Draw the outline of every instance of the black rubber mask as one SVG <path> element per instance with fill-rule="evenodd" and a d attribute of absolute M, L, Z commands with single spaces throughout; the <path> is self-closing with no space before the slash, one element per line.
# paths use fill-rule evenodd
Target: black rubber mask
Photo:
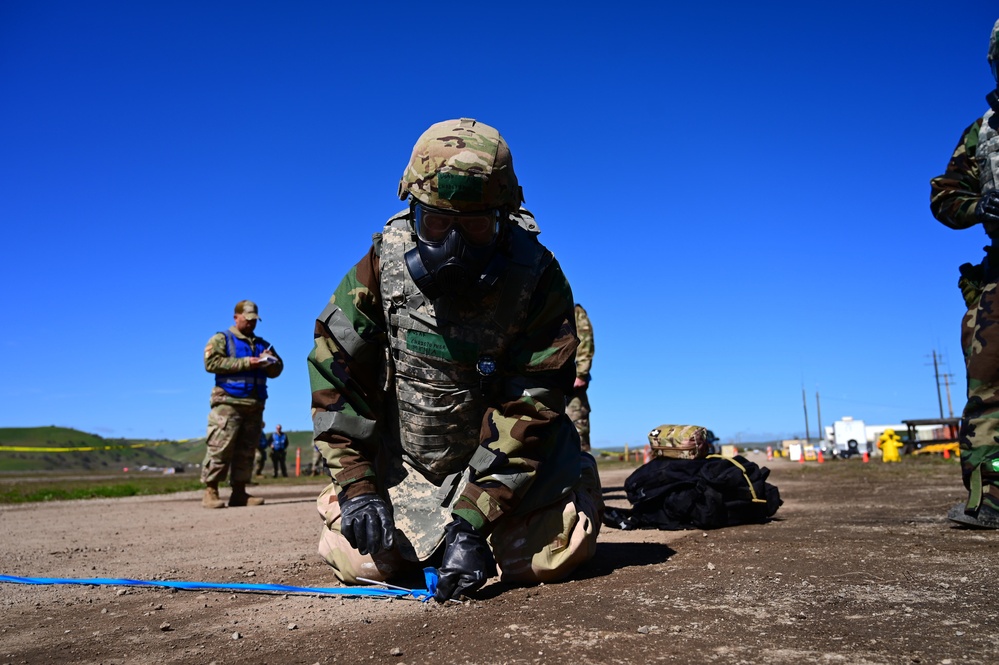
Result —
<path fill-rule="evenodd" d="M 456 224 L 438 241 L 427 240 L 417 233 L 416 247 L 406 252 L 405 259 L 410 275 L 421 292 L 432 301 L 442 296 L 462 297 L 473 297 L 487 290 L 496 282 L 505 262 L 497 251 L 498 233 L 488 244 L 474 245 L 466 239 Z"/>

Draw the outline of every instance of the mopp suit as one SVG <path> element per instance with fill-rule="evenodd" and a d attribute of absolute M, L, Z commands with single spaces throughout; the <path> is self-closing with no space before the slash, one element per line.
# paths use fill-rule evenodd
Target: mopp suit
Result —
<path fill-rule="evenodd" d="M 996 284 L 999 279 L 999 257 L 993 243 L 985 248 L 986 256 L 979 265 L 965 264 L 960 267 L 959 285 L 968 309 L 962 321 L 961 338 L 966 363 L 968 400 L 964 408 L 959 438 L 963 482 L 970 493 L 968 500 L 950 511 L 947 516 L 954 521 L 976 527 L 999 528 L 999 295 Z M 950 228 L 965 229 L 981 224 L 991 243 L 999 236 L 999 134 L 991 125 L 999 123 L 990 110 L 964 131 L 944 174 L 931 180 L 931 209 L 935 217 Z M 999 20 L 991 33 L 988 60 L 995 76 L 999 65 Z"/>
<path fill-rule="evenodd" d="M 579 344 L 577 348 L 575 368 L 576 376 L 572 393 L 567 406 L 567 413 L 572 421 L 579 435 L 581 446 L 584 451 L 589 451 L 591 447 L 590 440 L 590 423 L 589 416 L 591 411 L 587 391 L 591 377 L 591 370 L 594 351 L 594 342 L 592 325 L 585 309 L 577 303 L 574 310 L 577 333 Z"/>
<path fill-rule="evenodd" d="M 316 503 L 325 523 L 319 551 L 345 583 L 406 577 L 427 564 L 439 566 L 438 601 L 476 590 L 498 570 L 501 579 L 532 582 L 562 578 L 593 555 L 603 507 L 594 459 L 580 450 L 577 434 L 565 413 L 566 397 L 572 388 L 576 339 L 571 290 L 556 259 L 537 241 L 538 226 L 521 204 L 522 198 L 507 145 L 495 129 L 467 118 L 435 124 L 420 137 L 400 184 L 400 198 L 409 199 L 409 207 L 390 219 L 374 240 L 371 250 L 343 279 L 315 324 L 315 347 L 309 356 L 315 441 L 334 478 Z"/>

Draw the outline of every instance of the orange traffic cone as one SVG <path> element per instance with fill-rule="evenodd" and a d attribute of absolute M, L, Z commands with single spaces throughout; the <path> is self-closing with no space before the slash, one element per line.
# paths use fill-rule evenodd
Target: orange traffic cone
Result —
<path fill-rule="evenodd" d="M 817 450 L 817 457 L 816 461 L 820 464 L 824 463 L 824 459 L 823 454 L 821 450 Z"/>
<path fill-rule="evenodd" d="M 805 459 L 805 455 L 803 450 L 800 454 L 799 461 L 799 463 L 804 464 L 806 460 Z"/>
<path fill-rule="evenodd" d="M 865 452 L 864 450 L 862 458 L 863 463 L 868 463 L 869 461 L 869 454 L 866 450 Z"/>
<path fill-rule="evenodd" d="M 767 446 L 766 451 L 767 456 L 767 460 L 772 460 L 773 458 L 773 450 L 771 446 Z"/>
<path fill-rule="evenodd" d="M 651 448 L 649 445 L 645 445 L 644 452 L 643 463 L 648 464 L 651 460 Z"/>
<path fill-rule="evenodd" d="M 950 453 L 949 449 L 945 448 L 943 451 L 943 458 L 946 459 L 950 459 Z"/>

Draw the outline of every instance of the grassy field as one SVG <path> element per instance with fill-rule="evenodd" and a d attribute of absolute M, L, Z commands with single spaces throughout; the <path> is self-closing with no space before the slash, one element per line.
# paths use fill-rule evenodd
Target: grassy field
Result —
<path fill-rule="evenodd" d="M 74 429 L 50 426 L 33 428 L 0 428 L 0 474 L 7 472 L 70 471 L 87 472 L 109 472 L 143 467 L 190 469 L 201 463 L 205 453 L 204 438 L 179 441 L 131 439 L 108 439 Z M 289 432 L 289 462 L 294 463 L 295 448 L 301 447 L 303 460 L 310 463 L 312 450 L 311 431 Z"/>
<path fill-rule="evenodd" d="M 0 428 L 0 503 L 15 503 L 162 494 L 202 489 L 198 474 L 205 451 L 204 438 L 176 441 L 110 439 L 73 429 L 52 426 L 32 428 Z M 288 466 L 293 475 L 296 449 L 301 449 L 303 470 L 312 461 L 312 433 L 308 431 L 288 432 L 290 443 Z M 638 467 L 633 447 L 629 459 L 623 459 L 623 449 L 605 449 L 592 451 L 602 469 Z M 287 479 L 264 478 L 265 483 L 313 483 L 315 478 L 293 476 Z M 931 459 L 922 465 L 908 465 L 898 473 L 913 473 L 915 467 L 933 465 Z M 763 466 L 767 463 L 756 454 L 750 458 Z M 34 450 L 11 450 L 17 448 L 30 448 Z"/>
<path fill-rule="evenodd" d="M 0 428 L 0 503 L 11 503 L 149 495 L 201 489 L 203 485 L 199 481 L 200 466 L 205 454 L 204 438 L 179 441 L 111 439 L 73 429 L 51 426 L 32 428 Z M 296 449 L 301 448 L 303 465 L 310 464 L 312 457 L 311 431 L 289 432 L 289 470 L 293 473 Z M 288 483 L 316 481 L 305 477 L 293 478 L 272 481 Z"/>

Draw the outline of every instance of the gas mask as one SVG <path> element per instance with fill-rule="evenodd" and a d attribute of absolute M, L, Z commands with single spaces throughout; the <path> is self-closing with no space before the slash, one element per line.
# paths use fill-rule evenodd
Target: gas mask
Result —
<path fill-rule="evenodd" d="M 489 289 L 497 280 L 506 262 L 496 249 L 502 229 L 499 210 L 490 210 L 473 213 L 462 213 L 429 207 L 417 202 L 413 206 L 414 223 L 418 246 L 406 252 L 405 259 L 408 270 L 418 289 L 431 301 L 443 296 L 472 297 Z"/>

